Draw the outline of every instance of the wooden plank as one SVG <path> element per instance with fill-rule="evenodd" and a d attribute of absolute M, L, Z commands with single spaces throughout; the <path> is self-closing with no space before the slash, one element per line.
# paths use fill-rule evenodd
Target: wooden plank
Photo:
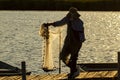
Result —
<path fill-rule="evenodd" d="M 20 76 L 7 76 L 0 78 L 0 80 L 16 80 L 20 79 Z"/>
<path fill-rule="evenodd" d="M 106 77 L 106 75 L 110 72 L 108 71 L 101 71 L 97 72 L 97 74 L 93 77 L 97 78 L 101 78 L 99 77 L 103 78 L 101 77 Z"/>
<path fill-rule="evenodd" d="M 117 71 L 109 71 L 109 73 L 104 77 L 115 77 L 117 73 Z"/>
<path fill-rule="evenodd" d="M 104 77 L 106 77 L 106 75 L 110 72 L 108 71 L 102 71 L 104 72 L 99 72 L 100 75 Z M 97 77 L 96 75 L 95 77 Z M 98 75 L 98 77 L 99 77 L 99 76 Z"/>
<path fill-rule="evenodd" d="M 117 74 L 117 71 L 100 71 L 98 72 L 81 72 L 79 76 L 75 78 L 78 79 L 85 80 L 89 79 L 92 80 L 92 79 L 94 80 L 99 79 L 103 79 L 101 80 L 105 79 L 103 80 L 108 80 L 109 77 L 110 80 L 115 78 Z M 47 74 L 43 75 L 31 75 L 27 76 L 29 75 L 25 76 L 27 77 L 27 80 L 67 80 L 67 74 L 65 73 L 61 73 L 63 74 L 53 74 L 45 75 Z M 22 79 L 21 76 L 2 76 L 4 77 L 0 77 L 0 80 L 21 80 Z"/>
<path fill-rule="evenodd" d="M 83 78 L 91 78 L 94 77 L 96 75 L 96 72 L 89 72 L 86 74 L 86 76 L 84 76 Z M 80 78 L 78 77 L 78 78 Z M 82 77 L 81 78 L 82 78 Z"/>
<path fill-rule="evenodd" d="M 105 79 L 112 78 L 110 79 L 114 78 L 117 73 L 117 71 L 100 71 L 98 72 L 81 72 L 79 76 L 76 77 L 76 79 Z M 68 77 L 64 77 L 60 79 L 63 80 L 61 79 L 65 80 L 68 79 L 66 78 Z"/>
<path fill-rule="evenodd" d="M 77 64 L 81 66 L 81 68 L 85 70 L 86 71 L 109 71 L 113 70 L 111 71 L 118 70 L 118 64 L 116 63 L 84 63 L 80 64 Z"/>
<path fill-rule="evenodd" d="M 7 77 L 6 78 L 6 79 L 10 79 L 11 80 L 11 79 L 15 80 L 19 77 L 17 76 L 9 76 Z"/>
<path fill-rule="evenodd" d="M 0 73 L 16 73 L 16 71 L 7 69 L 0 69 Z"/>
<path fill-rule="evenodd" d="M 49 75 L 38 75 L 38 76 L 34 78 L 34 80 L 42 80 L 47 76 Z M 33 79 L 29 79 L 32 80 L 33 80 Z"/>
<path fill-rule="evenodd" d="M 86 77 L 86 75 L 90 72 L 84 72 L 80 73 L 81 74 L 77 77 L 80 78 L 78 77 L 82 78 Z"/>
<path fill-rule="evenodd" d="M 55 80 L 60 80 L 67 77 L 67 74 L 63 73 L 64 74 L 58 74 L 52 78 Z"/>
<path fill-rule="evenodd" d="M 32 79 L 26 79 L 29 80 L 43 80 L 45 78 L 41 79 L 39 77 L 39 75 L 38 75 Z M 47 76 L 47 75 L 46 74 L 46 76 Z"/>
<path fill-rule="evenodd" d="M 50 75 L 42 75 L 38 76 L 39 78 L 39 79 L 43 80 L 45 78 L 49 76 Z"/>
<path fill-rule="evenodd" d="M 22 73 L 0 73 L 0 76 L 13 76 L 22 75 Z M 27 72 L 26 75 L 30 75 L 31 73 L 32 72 Z"/>
<path fill-rule="evenodd" d="M 114 78 L 116 76 L 117 72 L 118 71 L 100 71 L 98 72 L 87 72 L 89 73 L 84 76 L 86 77 L 79 77 L 82 78 L 90 78 L 88 79 L 93 78 L 95 78 L 93 79 L 98 78 Z M 77 78 L 79 78 L 78 76 Z M 80 74 L 80 76 L 81 76 L 81 75 Z"/>
<path fill-rule="evenodd" d="M 30 80 L 33 80 L 40 75 L 30 75 L 26 77 L 28 78 L 26 79 Z"/>
<path fill-rule="evenodd" d="M 56 75 L 49 75 L 43 79 L 41 80 L 52 80 L 50 79 L 54 80 L 54 79 Z"/>
<path fill-rule="evenodd" d="M 7 76 L 5 77 L 0 77 L 0 80 L 4 80 L 8 77 Z"/>
<path fill-rule="evenodd" d="M 16 80 L 22 80 L 22 77 L 20 75 L 19 78 Z"/>
<path fill-rule="evenodd" d="M 54 78 L 58 80 L 63 78 L 68 76 L 66 75 L 68 74 L 62 74 L 58 75 Z"/>

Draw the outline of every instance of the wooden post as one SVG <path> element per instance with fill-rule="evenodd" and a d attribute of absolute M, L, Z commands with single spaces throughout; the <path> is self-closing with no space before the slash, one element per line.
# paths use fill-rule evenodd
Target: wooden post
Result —
<path fill-rule="evenodd" d="M 59 75 L 61 72 L 61 60 L 59 56 Z"/>
<path fill-rule="evenodd" d="M 22 69 L 22 80 L 26 80 L 26 65 L 24 60 L 22 63 L 22 67 L 21 65 Z"/>
<path fill-rule="evenodd" d="M 61 47 L 61 31 L 60 33 L 61 29 L 60 27 L 59 29 L 59 75 L 61 72 L 61 61 L 60 57 Z"/>
<path fill-rule="evenodd" d="M 120 79 L 120 52 L 118 52 L 118 80 Z"/>

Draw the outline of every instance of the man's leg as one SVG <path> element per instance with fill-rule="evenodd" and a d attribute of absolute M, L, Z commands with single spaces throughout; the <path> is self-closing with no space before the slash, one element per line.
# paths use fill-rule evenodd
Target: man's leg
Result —
<path fill-rule="evenodd" d="M 60 57 L 60 61 L 61 60 L 67 65 L 69 62 L 69 58 L 68 58 L 70 54 L 69 48 L 68 44 L 64 44 L 64 45 L 61 52 L 60 53 L 59 57 L 60 55 L 59 59 Z"/>
<path fill-rule="evenodd" d="M 80 43 L 73 46 L 75 47 L 72 47 L 71 54 L 70 61 L 68 65 L 70 68 L 71 77 L 76 71 L 77 73 L 77 60 L 79 51 L 82 45 L 82 43 Z"/>

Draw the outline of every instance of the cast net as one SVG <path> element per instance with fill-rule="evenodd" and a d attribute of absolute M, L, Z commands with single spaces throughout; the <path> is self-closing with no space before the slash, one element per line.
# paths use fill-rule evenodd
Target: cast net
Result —
<path fill-rule="evenodd" d="M 59 67 L 59 54 L 63 45 L 66 34 L 66 25 L 58 27 L 48 26 L 50 27 L 44 27 L 43 23 L 40 28 L 39 34 L 43 37 L 43 43 L 42 41 L 43 45 L 42 50 L 43 61 L 43 65 L 42 66 L 44 71 L 49 71 L 54 70 L 54 69 Z"/>

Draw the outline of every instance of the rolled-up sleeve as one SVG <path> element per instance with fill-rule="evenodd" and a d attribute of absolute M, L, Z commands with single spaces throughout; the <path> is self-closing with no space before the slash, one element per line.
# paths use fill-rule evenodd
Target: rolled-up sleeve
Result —
<path fill-rule="evenodd" d="M 69 20 L 65 17 L 59 21 L 54 22 L 53 25 L 55 27 L 65 25 L 68 21 Z"/>

